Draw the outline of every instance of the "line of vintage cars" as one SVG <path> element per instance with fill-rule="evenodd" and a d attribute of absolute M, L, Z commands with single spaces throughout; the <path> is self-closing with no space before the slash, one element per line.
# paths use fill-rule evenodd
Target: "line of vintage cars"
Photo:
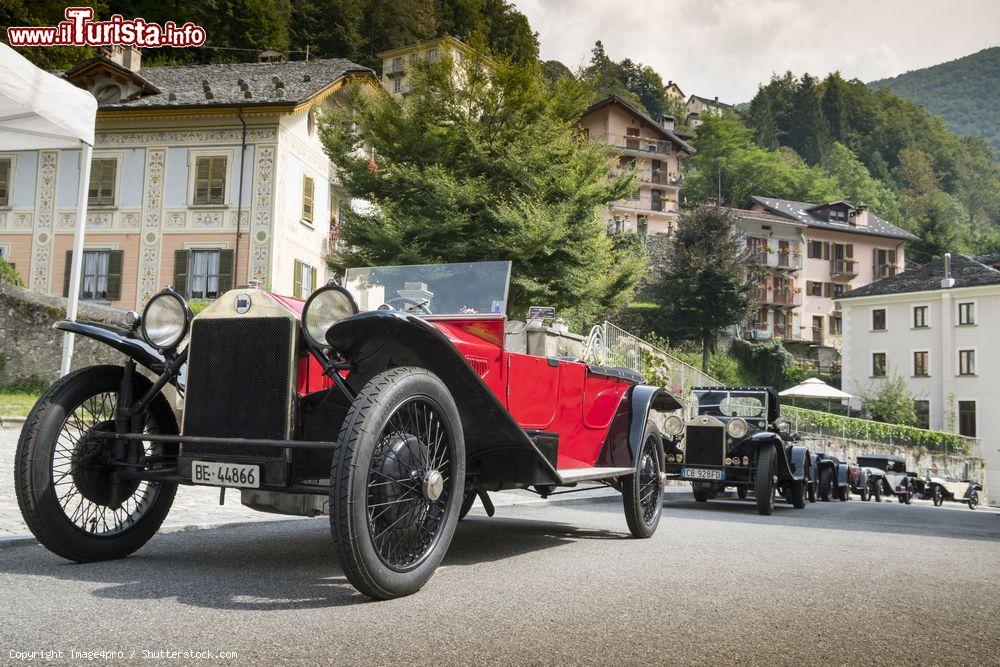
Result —
<path fill-rule="evenodd" d="M 683 403 L 665 388 L 648 384 L 633 370 L 514 349 L 506 315 L 511 262 L 350 268 L 342 284 L 332 281 L 304 300 L 280 295 L 256 285 L 231 289 L 195 316 L 183 296 L 167 287 L 121 327 L 73 321 L 56 322 L 55 329 L 96 340 L 124 355 L 123 363 L 76 369 L 47 388 L 27 417 L 15 454 L 15 490 L 24 521 L 43 546 L 69 561 L 92 562 L 126 557 L 155 535 L 170 510 L 178 485 L 210 485 L 238 493 L 241 504 L 263 512 L 305 516 L 329 515 L 334 552 L 348 581 L 366 596 L 384 600 L 417 592 L 432 575 L 448 549 L 458 523 L 478 497 L 492 516 L 491 492 L 526 488 L 544 497 L 588 482 L 620 491 L 626 523 L 633 537 L 648 538 L 657 530 L 667 479 L 690 480 L 696 500 L 704 502 L 733 486 L 742 498 L 752 494 L 761 514 L 771 514 L 778 494 L 799 509 L 815 499 L 848 499 L 851 492 L 963 501 L 975 508 L 980 488 L 946 478 L 911 476 L 894 461 L 869 457 L 857 467 L 810 450 L 780 423 L 778 394 L 770 387 L 707 387 L 696 390 L 697 414 L 686 421 L 677 415 Z"/>

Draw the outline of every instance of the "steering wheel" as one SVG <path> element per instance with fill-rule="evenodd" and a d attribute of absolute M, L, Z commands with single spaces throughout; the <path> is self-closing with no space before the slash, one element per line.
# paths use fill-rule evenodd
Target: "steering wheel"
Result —
<path fill-rule="evenodd" d="M 410 297 L 404 297 L 400 296 L 388 300 L 379 307 L 379 310 L 391 310 L 411 313 L 416 312 L 429 315 L 433 313 L 427 307 L 427 302 L 422 302 Z"/>

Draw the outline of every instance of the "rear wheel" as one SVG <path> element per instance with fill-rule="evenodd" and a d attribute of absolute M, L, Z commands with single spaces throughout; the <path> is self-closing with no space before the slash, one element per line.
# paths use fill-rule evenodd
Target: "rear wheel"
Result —
<path fill-rule="evenodd" d="M 850 489 L 849 485 L 846 485 L 838 487 L 838 497 L 840 501 L 845 502 L 850 500 Z"/>
<path fill-rule="evenodd" d="M 820 498 L 823 502 L 830 501 L 832 484 L 832 471 L 825 467 L 820 472 L 819 492 Z"/>
<path fill-rule="evenodd" d="M 176 490 L 176 483 L 121 480 L 116 499 L 112 479 L 113 467 L 108 464 L 115 444 L 111 441 L 92 437 L 95 432 L 114 431 L 114 420 L 124 368 L 117 366 L 95 366 L 78 370 L 60 379 L 45 392 L 31 411 L 22 430 L 15 456 L 15 490 L 24 521 L 41 544 L 54 553 L 69 560 L 87 562 L 122 558 L 139 549 L 156 533 L 170 509 Z M 176 434 L 178 430 L 172 410 L 162 394 L 155 398 L 145 416 L 144 432 Z M 146 458 L 163 454 L 163 447 L 151 444 L 140 444 L 132 456 L 133 462 L 142 463 Z M 143 395 L 152 385 L 144 376 L 135 375 L 135 395 Z"/>
<path fill-rule="evenodd" d="M 874 501 L 880 503 L 882 499 L 882 485 L 881 480 L 876 480 L 873 484 L 872 495 Z"/>
<path fill-rule="evenodd" d="M 870 498 L 870 491 L 867 482 L 860 490 L 859 494 L 862 501 L 867 502 Z"/>
<path fill-rule="evenodd" d="M 904 504 L 909 505 L 912 503 L 913 494 L 912 490 L 908 489 L 903 496 L 903 500 Z"/>
<path fill-rule="evenodd" d="M 941 506 L 943 503 L 943 494 L 940 486 L 935 485 L 933 491 L 932 499 L 934 506 Z"/>
<path fill-rule="evenodd" d="M 769 515 L 773 513 L 775 497 L 775 481 L 774 477 L 775 459 L 775 449 L 771 446 L 763 446 L 757 451 L 756 473 L 754 490 L 758 512 L 762 515 Z"/>
<path fill-rule="evenodd" d="M 978 505 L 978 494 L 976 491 L 972 491 L 969 498 L 968 505 L 970 510 L 975 510 Z"/>
<path fill-rule="evenodd" d="M 381 600 L 412 594 L 421 588 L 433 574 L 450 546 L 464 498 L 465 452 L 463 432 L 457 408 L 449 390 L 437 376 L 422 368 L 400 367 L 373 377 L 356 397 L 341 427 L 337 452 L 331 474 L 331 528 L 342 567 L 349 581 L 362 593 Z"/>
<path fill-rule="evenodd" d="M 803 509 L 806 505 L 806 480 L 792 480 L 787 487 L 786 499 L 797 509 Z"/>
<path fill-rule="evenodd" d="M 807 494 L 807 498 L 810 503 L 814 503 L 817 502 L 818 496 L 818 480 L 807 480 L 806 484 Z"/>
<path fill-rule="evenodd" d="M 634 474 L 624 479 L 622 485 L 624 510 L 628 526 L 633 536 L 639 538 L 647 538 L 652 536 L 656 529 L 661 516 L 663 489 L 661 478 L 663 456 L 662 449 L 662 441 L 657 426 L 650 420 L 647 423 Z"/>
<path fill-rule="evenodd" d="M 737 486 L 737 495 L 739 499 L 745 500 L 748 496 L 748 487 L 744 486 Z"/>

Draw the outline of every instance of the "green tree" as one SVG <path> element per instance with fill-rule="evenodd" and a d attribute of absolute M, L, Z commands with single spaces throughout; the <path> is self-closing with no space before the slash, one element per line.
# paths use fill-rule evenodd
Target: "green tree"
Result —
<path fill-rule="evenodd" d="M 610 176 L 614 162 L 606 146 L 581 137 L 575 123 L 588 102 L 587 90 L 569 78 L 547 87 L 537 65 L 524 66 L 502 58 L 489 68 L 477 57 L 462 61 L 463 85 L 451 74 L 453 63 L 446 57 L 437 63 L 423 62 L 414 69 L 411 93 L 402 100 L 374 91 L 358 91 L 351 102 L 354 109 L 336 112 L 325 122 L 323 136 L 330 158 L 339 167 L 347 194 L 374 204 L 366 214 L 346 213 L 341 234 L 349 249 L 330 258 L 336 267 L 510 259 L 513 263 L 510 313 L 519 316 L 531 303 L 557 306 L 577 324 L 623 304 L 644 272 L 642 245 L 632 238 L 609 238 L 598 214 L 612 201 L 626 195 L 635 187 L 632 175 Z M 357 154 L 358 146 L 370 147 L 376 157 L 373 162 Z"/>
<path fill-rule="evenodd" d="M 697 342 L 701 345 L 703 371 L 708 373 L 710 361 L 717 339 L 724 329 L 745 320 L 753 306 L 753 286 L 759 271 L 729 215 L 724 209 L 714 206 L 700 206 L 681 215 L 667 250 L 665 263 L 659 268 L 649 289 L 659 307 L 655 322 L 660 333 L 668 338 L 673 345 L 682 342 Z"/>
<path fill-rule="evenodd" d="M 599 99 L 613 94 L 617 95 L 645 112 L 655 119 L 661 114 L 668 112 L 670 106 L 664 91 L 664 85 L 661 77 L 652 68 L 629 59 L 616 62 L 607 55 L 602 42 L 598 40 L 592 50 L 590 63 L 580 72 L 580 79 L 591 88 L 593 99 Z"/>
<path fill-rule="evenodd" d="M 913 395 L 909 392 L 904 377 L 897 375 L 880 383 L 872 389 L 863 393 L 860 398 L 874 421 L 911 426 L 917 425 L 917 419 Z"/>
<path fill-rule="evenodd" d="M 11 264 L 2 258 L 0 258 L 0 284 L 7 284 L 21 287 L 23 284 L 19 274 Z"/>
<path fill-rule="evenodd" d="M 898 197 L 881 181 L 872 177 L 865 166 L 845 144 L 834 142 L 823 162 L 824 169 L 836 182 L 839 190 L 845 199 L 856 204 L 866 204 L 872 212 L 894 223 L 901 223 L 902 217 Z"/>

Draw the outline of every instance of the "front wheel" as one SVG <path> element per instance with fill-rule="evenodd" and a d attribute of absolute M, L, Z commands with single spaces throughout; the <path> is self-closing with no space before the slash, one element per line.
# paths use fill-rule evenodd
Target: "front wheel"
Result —
<path fill-rule="evenodd" d="M 850 500 L 850 489 L 849 485 L 845 485 L 838 488 L 838 499 L 843 502 Z"/>
<path fill-rule="evenodd" d="M 882 486 L 881 481 L 877 480 L 873 485 L 872 496 L 875 502 L 881 503 L 882 499 Z"/>
<path fill-rule="evenodd" d="M 15 457 L 15 490 L 24 521 L 41 544 L 60 557 L 79 562 L 89 562 L 122 558 L 139 549 L 156 533 L 171 507 L 177 484 L 122 479 L 114 489 L 112 460 L 116 457 L 114 441 L 93 437 L 95 433 L 113 431 L 124 367 L 115 366 L 94 366 L 75 371 L 55 382 L 40 398 L 29 414 L 20 436 Z M 145 415 L 144 432 L 174 434 L 178 431 L 173 413 L 163 394 L 158 394 Z M 135 463 L 142 464 L 149 457 L 162 457 L 166 452 L 158 445 L 132 443 L 133 451 L 121 450 Z M 153 386 L 144 376 L 134 375 L 134 395 L 141 396 Z"/>
<path fill-rule="evenodd" d="M 450 545 L 460 514 L 465 484 L 465 453 L 464 438 L 458 410 L 449 390 L 437 376 L 421 368 L 399 367 L 373 377 L 355 398 L 341 427 L 337 452 L 331 472 L 331 529 L 345 576 L 360 592 L 375 599 L 389 599 L 415 593 L 431 578 Z"/>
<path fill-rule="evenodd" d="M 743 500 L 747 499 L 748 495 L 748 488 L 745 486 L 737 486 L 737 495 L 739 499 Z"/>
<path fill-rule="evenodd" d="M 870 491 L 867 484 L 861 488 L 859 493 L 861 500 L 865 502 L 869 501 L 870 497 Z"/>
<path fill-rule="evenodd" d="M 978 505 L 978 493 L 973 490 L 969 497 L 968 505 L 970 510 L 975 510 Z"/>
<path fill-rule="evenodd" d="M 932 498 L 934 506 L 938 507 L 943 504 L 943 493 L 940 486 L 935 485 Z"/>
<path fill-rule="evenodd" d="M 824 467 L 821 471 L 820 475 L 819 490 L 820 499 L 825 502 L 830 500 L 832 485 L 832 471 Z"/>
<path fill-rule="evenodd" d="M 658 428 L 653 422 L 649 421 L 646 426 L 642 445 L 638 454 L 635 473 L 625 478 L 622 487 L 624 510 L 628 526 L 633 536 L 639 538 L 650 538 L 656 530 L 662 511 L 663 487 L 661 476 L 663 458 L 661 437 Z"/>
<path fill-rule="evenodd" d="M 762 515 L 769 515 L 773 513 L 775 498 L 775 481 L 774 477 L 775 459 L 775 449 L 771 446 L 762 446 L 757 453 L 756 472 L 754 490 L 758 512 Z"/>
<path fill-rule="evenodd" d="M 794 480 L 787 486 L 788 490 L 786 496 L 787 501 L 792 504 L 795 509 L 804 509 L 806 505 L 806 480 Z"/>

